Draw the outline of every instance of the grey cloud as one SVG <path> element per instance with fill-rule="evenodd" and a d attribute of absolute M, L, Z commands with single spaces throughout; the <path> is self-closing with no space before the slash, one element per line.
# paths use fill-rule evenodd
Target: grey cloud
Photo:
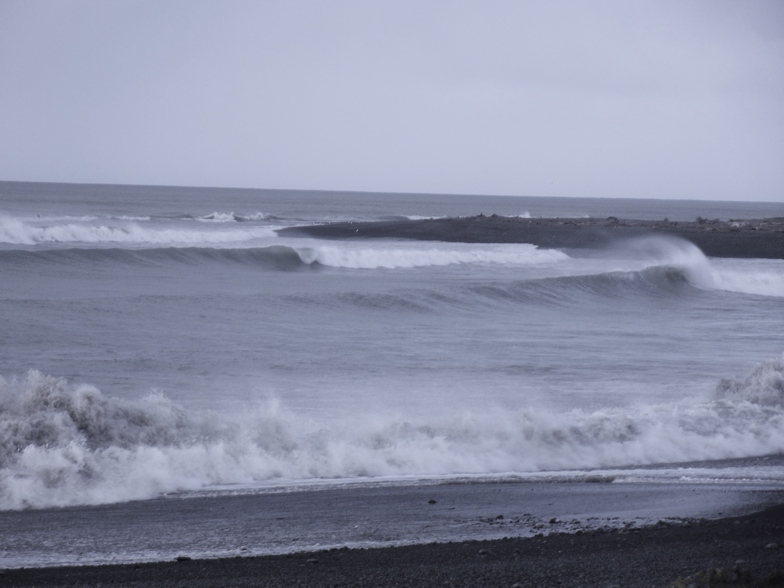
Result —
<path fill-rule="evenodd" d="M 11 179 L 335 189 L 784 200 L 784 13 L 779 2 L 392 2 L 117 2 L 28 0 L 0 3 L 0 122 L 0 178 Z"/>

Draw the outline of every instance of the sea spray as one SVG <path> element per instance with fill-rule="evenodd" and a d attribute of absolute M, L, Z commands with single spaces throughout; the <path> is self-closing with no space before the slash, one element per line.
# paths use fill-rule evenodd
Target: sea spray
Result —
<path fill-rule="evenodd" d="M 762 362 L 756 365 L 748 376 L 742 381 L 727 379 L 722 379 L 716 390 L 716 398 L 737 402 L 746 402 L 756 405 L 761 405 L 773 407 L 784 407 L 784 353 L 779 359 Z"/>
<path fill-rule="evenodd" d="M 614 252 L 622 251 L 624 256 L 636 257 L 649 267 L 674 268 L 683 273 L 687 281 L 694 286 L 706 290 L 718 290 L 745 294 L 784 297 L 784 260 L 758 260 L 753 271 L 746 269 L 735 260 L 710 259 L 695 245 L 683 239 L 670 236 L 650 236 L 639 238 L 629 239 L 615 246 Z M 760 270 L 758 266 L 762 266 L 766 269 Z"/>
<path fill-rule="evenodd" d="M 747 457 L 784 451 L 784 407 L 781 400 L 784 364 L 782 359 L 759 364 L 744 381 L 721 381 L 714 399 L 593 411 L 575 410 L 561 413 L 533 408 L 510 410 L 489 407 L 485 412 L 447 411 L 429 416 L 356 415 L 342 423 L 323 423 L 293 414 L 277 401 L 256 405 L 234 418 L 187 410 L 157 393 L 134 401 L 111 398 L 90 385 L 74 385 L 32 370 L 25 378 L 0 381 L 0 509 L 11 509 L 118 502 L 223 484 L 248 484 L 286 480 L 290 483 L 321 479 L 371 479 L 381 477 L 475 475 L 612 468 L 687 461 Z"/>

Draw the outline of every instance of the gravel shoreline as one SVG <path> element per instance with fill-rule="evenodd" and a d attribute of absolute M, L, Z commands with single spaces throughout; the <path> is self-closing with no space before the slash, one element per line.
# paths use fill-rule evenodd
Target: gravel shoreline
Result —
<path fill-rule="evenodd" d="M 606 219 L 587 218 L 577 219 L 505 217 L 480 215 L 475 217 L 367 222 L 350 222 L 291 227 L 278 230 L 281 236 L 303 236 L 330 239 L 369 238 L 395 238 L 473 243 L 529 243 L 545 248 L 601 248 L 610 246 L 617 241 L 652 235 L 661 235 L 675 237 L 689 241 L 701 249 L 706 256 L 719 257 L 784 259 L 784 218 L 721 221 L 698 218 L 693 222 L 626 220 L 610 217 Z"/>
<path fill-rule="evenodd" d="M 297 586 L 376 586 L 564 586 L 602 587 L 617 586 L 784 586 L 784 504 L 751 515 L 717 520 L 691 521 L 676 525 L 661 523 L 648 528 L 552 535 L 522 539 L 516 538 L 366 549 L 334 549 L 326 551 L 285 555 L 206 560 L 192 560 L 183 556 L 179 561 L 158 563 L 7 570 L 0 574 L 0 585 L 49 587 L 72 586 L 194 587 Z"/>

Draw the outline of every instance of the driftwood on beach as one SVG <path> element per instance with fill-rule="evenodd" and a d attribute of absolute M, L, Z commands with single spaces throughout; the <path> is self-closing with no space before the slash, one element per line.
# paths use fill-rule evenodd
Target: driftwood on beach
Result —
<path fill-rule="evenodd" d="M 599 248 L 608 246 L 619 240 L 652 235 L 665 235 L 684 239 L 696 245 L 708 256 L 719 257 L 784 259 L 784 217 L 763 219 L 722 221 L 698 218 L 690 222 L 664 220 L 660 221 L 583 218 L 527 218 L 478 215 L 473 217 L 367 222 L 349 222 L 290 227 L 279 230 L 279 234 L 287 236 L 305 236 L 332 239 L 363 238 L 391 238 L 472 243 L 528 243 L 545 248 Z"/>

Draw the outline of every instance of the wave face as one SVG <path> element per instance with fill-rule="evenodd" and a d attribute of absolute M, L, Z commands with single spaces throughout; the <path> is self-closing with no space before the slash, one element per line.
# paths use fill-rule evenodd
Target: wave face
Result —
<path fill-rule="evenodd" d="M 54 249 L 31 251 L 0 251 L 0 265 L 22 267 L 41 266 L 67 266 L 74 269 L 92 267 L 111 266 L 115 267 L 130 266 L 178 266 L 195 267 L 208 264 L 233 265 L 259 269 L 290 270 L 300 269 L 308 265 L 295 248 L 279 245 L 272 245 L 267 247 L 228 248 L 192 247 L 176 247 L 133 249 L 113 248 L 90 248 Z"/>
<path fill-rule="evenodd" d="M 259 407 L 252 413 L 234 419 L 187 411 L 158 393 L 133 401 L 106 396 L 93 386 L 77 385 L 33 371 L 24 378 L 0 382 L 0 509 L 13 509 L 116 502 L 154 497 L 162 493 L 199 489 L 209 485 L 311 480 L 473 474 L 517 473 L 568 470 L 600 470 L 614 467 L 743 457 L 784 452 L 784 357 L 758 364 L 745 380 L 723 380 L 712 399 L 594 411 L 576 410 L 560 413 L 539 409 L 501 410 L 400 419 L 378 414 L 347 419 L 336 425 L 299 418 L 274 401 Z"/>

